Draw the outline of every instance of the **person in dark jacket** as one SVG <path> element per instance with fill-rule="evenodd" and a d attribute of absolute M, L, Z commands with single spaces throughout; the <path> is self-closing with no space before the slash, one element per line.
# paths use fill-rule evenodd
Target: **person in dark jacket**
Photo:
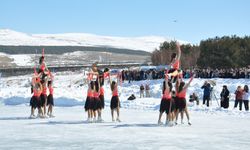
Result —
<path fill-rule="evenodd" d="M 196 102 L 196 105 L 199 105 L 199 99 L 196 93 L 194 93 L 191 95 L 190 96 L 189 102 Z"/>
<path fill-rule="evenodd" d="M 211 90 L 212 90 L 211 86 L 206 80 L 204 84 L 201 88 L 204 89 L 203 96 L 203 104 L 204 106 L 207 101 L 207 107 L 209 107 L 209 102 L 211 98 L 210 99 L 211 94 Z"/>
<path fill-rule="evenodd" d="M 226 110 L 229 106 L 229 90 L 228 90 L 226 85 L 223 85 L 223 88 L 221 94 L 220 93 L 221 99 L 221 107 L 226 108 Z"/>

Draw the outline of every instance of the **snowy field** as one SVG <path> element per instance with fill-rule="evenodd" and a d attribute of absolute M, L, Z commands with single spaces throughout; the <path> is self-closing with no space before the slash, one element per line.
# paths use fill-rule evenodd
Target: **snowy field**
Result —
<path fill-rule="evenodd" d="M 65 72 L 55 75 L 55 111 L 54 109 L 55 118 L 41 119 L 28 119 L 30 112 L 29 101 L 31 96 L 30 91 L 30 75 L 5 78 L 0 78 L 0 149 L 144 149 L 227 149 L 247 149 L 250 145 L 250 129 L 250 113 L 233 109 L 234 97 L 234 93 L 230 98 L 230 108 L 226 110 L 218 108 L 215 98 L 212 102 L 212 106 L 209 109 L 204 106 L 197 106 L 190 103 L 188 104 L 191 117 L 192 126 L 187 125 L 187 121 L 184 119 L 184 124 L 180 124 L 180 119 L 178 125 L 173 127 L 161 126 L 157 126 L 158 112 L 161 96 L 161 86 L 162 80 L 132 82 L 132 85 L 126 82 L 119 86 L 119 91 L 121 102 L 121 123 L 115 123 L 111 122 L 111 117 L 109 108 L 111 93 L 108 86 L 105 87 L 105 101 L 106 107 L 103 113 L 104 123 L 86 123 L 87 115 L 84 111 L 83 107 L 86 97 L 87 86 L 85 84 L 84 76 L 82 72 Z M 245 84 L 250 85 L 250 80 L 244 79 L 237 80 L 227 79 L 215 79 L 218 86 L 214 87 L 215 94 L 218 98 L 223 85 L 226 84 L 232 94 L 235 90 L 238 85 L 244 86 Z M 201 99 L 202 91 L 200 88 L 205 80 L 203 79 L 194 79 L 187 93 L 196 92 Z M 139 98 L 139 86 L 146 83 L 150 84 L 152 98 Z M 125 100 L 133 93 L 138 98 L 133 101 L 129 101 Z"/>

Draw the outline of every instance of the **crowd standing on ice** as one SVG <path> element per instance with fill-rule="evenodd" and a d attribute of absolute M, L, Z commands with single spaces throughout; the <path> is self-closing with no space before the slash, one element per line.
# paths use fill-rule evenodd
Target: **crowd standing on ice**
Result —
<path fill-rule="evenodd" d="M 172 126 L 178 124 L 179 114 L 181 117 L 181 123 L 184 123 L 184 113 L 190 126 L 191 124 L 190 116 L 188 110 L 186 97 L 187 90 L 194 77 L 203 78 L 212 78 L 216 77 L 225 78 L 249 78 L 249 69 L 245 68 L 239 69 L 214 69 L 216 70 L 208 69 L 181 70 L 180 57 L 181 59 L 181 51 L 179 43 L 176 43 L 178 53 L 173 53 L 171 56 L 171 61 L 167 68 L 157 72 L 155 69 L 150 69 L 146 71 L 141 70 L 141 71 L 130 70 L 114 71 L 107 68 L 103 70 L 99 69 L 96 63 L 92 65 L 91 71 L 88 72 L 87 77 L 88 90 L 86 92 L 87 97 L 85 103 L 84 108 L 87 113 L 87 122 L 93 123 L 98 122 L 103 122 L 102 112 L 105 107 L 104 82 L 110 84 L 110 88 L 112 95 L 110 102 L 111 116 L 113 122 L 121 122 L 120 117 L 120 103 L 118 91 L 118 84 L 126 80 L 130 82 L 135 80 L 158 79 L 164 79 L 162 85 L 162 98 L 160 103 L 158 123 L 159 125 L 163 124 L 161 115 L 166 114 L 166 118 L 165 125 Z M 41 117 L 40 118 L 54 117 L 53 112 L 54 101 L 53 96 L 53 81 L 54 77 L 46 65 L 45 62 L 44 49 L 42 55 L 39 60 L 39 64 L 38 73 L 36 67 L 34 67 L 34 73 L 32 77 L 32 85 L 31 92 L 33 95 L 30 101 L 31 111 L 30 119 L 31 118 Z M 239 110 L 242 110 L 243 103 L 247 112 L 249 109 L 249 100 L 250 96 L 248 87 L 246 84 L 243 89 L 239 85 L 235 93 L 235 100 L 234 109 L 239 105 Z M 216 83 L 212 80 L 208 79 L 201 88 L 203 91 L 203 105 L 210 106 L 211 97 L 213 96 L 213 87 Z M 229 106 L 229 97 L 230 93 L 226 85 L 224 85 L 220 94 L 220 102 L 216 101 L 220 107 L 227 109 Z M 150 97 L 150 88 L 149 84 L 141 84 L 140 89 L 140 98 L 146 97 Z M 189 98 L 189 102 L 195 102 L 199 106 L 199 99 L 196 93 L 192 93 Z M 136 99 L 133 92 L 132 94 L 127 100 L 132 100 Z M 190 78 L 187 83 L 184 82 L 183 78 Z M 35 113 L 35 109 L 39 110 L 36 117 Z"/>

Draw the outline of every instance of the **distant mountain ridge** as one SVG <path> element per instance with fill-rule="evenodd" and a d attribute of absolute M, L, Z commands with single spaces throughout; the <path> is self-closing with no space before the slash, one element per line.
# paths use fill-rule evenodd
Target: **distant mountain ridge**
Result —
<path fill-rule="evenodd" d="M 172 38 L 168 38 L 157 36 L 134 37 L 121 37 L 101 36 L 92 34 L 80 33 L 74 33 L 52 34 L 28 34 L 7 29 L 0 29 L 0 45 L 5 46 L 73 46 L 96 47 L 106 47 L 122 49 L 139 50 L 148 52 L 152 52 L 154 49 L 159 47 L 162 42 L 167 41 L 169 42 L 176 39 Z M 183 41 L 177 40 L 182 43 L 188 43 Z"/>

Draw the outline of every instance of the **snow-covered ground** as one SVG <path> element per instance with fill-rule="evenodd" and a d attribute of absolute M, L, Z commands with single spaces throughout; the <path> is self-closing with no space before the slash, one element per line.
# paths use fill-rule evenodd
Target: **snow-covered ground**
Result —
<path fill-rule="evenodd" d="M 105 99 L 106 107 L 103 114 L 104 123 L 96 123 L 88 124 L 85 120 L 87 119 L 87 115 L 84 111 L 83 107 L 86 97 L 87 84 L 86 86 L 83 72 L 63 72 L 65 73 L 55 74 L 55 109 L 54 113 L 57 117 L 46 119 L 28 119 L 30 112 L 29 101 L 31 96 L 30 91 L 30 75 L 4 78 L 0 78 L 0 149 L 98 149 L 247 149 L 250 145 L 249 139 L 250 135 L 249 129 L 250 123 L 250 113 L 233 109 L 234 95 L 231 94 L 230 100 L 230 108 L 226 110 L 219 108 L 214 97 L 211 107 L 199 106 L 189 103 L 188 106 L 191 116 L 192 126 L 188 126 L 186 122 L 173 127 L 157 126 L 158 112 L 161 95 L 162 80 L 132 82 L 131 84 L 125 82 L 119 88 L 122 109 L 121 110 L 121 123 L 112 123 L 109 106 L 110 102 L 111 94 L 109 87 L 105 86 Z M 231 93 L 233 93 L 238 85 L 244 86 L 250 84 L 250 80 L 246 79 L 235 80 L 231 79 L 213 79 L 218 83 L 214 88 L 215 94 L 218 98 L 223 85 L 227 85 Z M 202 93 L 201 87 L 206 79 L 194 79 L 187 93 L 196 92 L 201 99 Z M 139 98 L 139 86 L 146 83 L 150 84 L 152 98 Z M 138 98 L 133 101 L 127 101 L 127 99 L 132 93 Z"/>
<path fill-rule="evenodd" d="M 18 32 L 12 30 L 6 29 L 0 29 L 0 45 L 23 45 L 28 46 L 26 45 L 33 46 L 41 45 L 44 46 L 106 46 L 118 48 L 122 48 L 138 50 L 142 50 L 146 51 L 151 52 L 156 48 L 158 48 L 163 41 L 167 41 L 176 40 L 173 38 L 168 38 L 156 36 L 136 37 L 121 37 L 101 36 L 92 34 L 80 33 L 75 33 L 53 34 L 29 34 Z M 182 43 L 188 43 L 183 41 L 177 40 Z"/>
<path fill-rule="evenodd" d="M 48 119 L 28 119 L 29 107 L 24 105 L 17 106 L 0 106 L 0 134 L 1 138 L 0 143 L 0 149 L 80 149 L 119 149 L 123 150 L 132 149 L 146 149 L 150 150 L 161 149 L 205 149 L 248 149 L 250 145 L 249 140 L 250 134 L 249 130 L 250 120 L 249 114 L 245 113 L 230 115 L 226 112 L 220 112 L 215 114 L 207 112 L 191 111 L 192 121 L 193 125 L 189 126 L 185 123 L 173 127 L 157 126 L 158 111 L 144 110 L 121 109 L 121 123 L 115 123 L 111 122 L 110 110 L 107 107 L 103 113 L 104 123 L 86 123 L 86 116 L 82 106 L 70 107 L 56 107 L 55 110 L 56 117 Z"/>

